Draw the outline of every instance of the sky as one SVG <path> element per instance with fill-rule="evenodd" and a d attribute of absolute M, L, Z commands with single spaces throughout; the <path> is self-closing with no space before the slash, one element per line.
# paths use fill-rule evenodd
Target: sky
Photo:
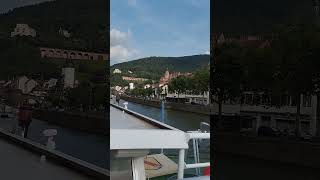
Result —
<path fill-rule="evenodd" d="M 111 0 L 111 10 L 110 14 L 111 22 L 110 42 L 111 46 L 111 65 L 144 57 L 157 56 L 172 57 L 202 54 L 209 54 L 210 44 L 210 0 Z"/>
<path fill-rule="evenodd" d="M 11 9 L 18 7 L 25 6 L 25 5 L 29 5 L 42 2 L 48 1 L 50 0 L 0 0 L 0 13 L 5 13 Z"/>

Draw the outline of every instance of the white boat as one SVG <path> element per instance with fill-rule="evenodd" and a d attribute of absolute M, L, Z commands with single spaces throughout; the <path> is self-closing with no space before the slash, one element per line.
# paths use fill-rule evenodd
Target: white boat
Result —
<path fill-rule="evenodd" d="M 135 180 L 156 179 L 160 177 L 167 177 L 168 180 L 179 179 L 201 180 L 210 179 L 210 176 L 184 177 L 186 168 L 187 169 L 210 167 L 210 162 L 199 162 L 199 153 L 198 144 L 201 139 L 210 139 L 210 133 L 208 132 L 195 131 L 185 132 L 150 118 L 117 105 L 111 104 L 110 109 L 110 146 L 111 152 L 110 175 L 112 180 Z M 186 152 L 189 148 L 189 141 L 192 141 L 194 153 L 194 164 L 186 164 Z M 178 154 L 177 161 L 175 162 L 163 153 L 152 153 L 157 150 L 165 150 L 176 151 Z M 168 175 L 173 175 L 172 177 L 168 178 Z"/>

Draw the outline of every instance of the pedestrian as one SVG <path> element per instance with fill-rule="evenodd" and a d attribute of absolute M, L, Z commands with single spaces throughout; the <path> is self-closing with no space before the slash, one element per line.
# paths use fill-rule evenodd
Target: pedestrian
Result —
<path fill-rule="evenodd" d="M 22 136 L 25 138 L 27 138 L 28 134 L 28 131 L 30 124 L 32 120 L 32 108 L 26 105 L 22 105 L 22 106 L 19 111 L 19 125 L 22 129 L 23 131 Z"/>
<path fill-rule="evenodd" d="M 118 93 L 116 96 L 116 101 L 118 104 L 119 106 L 120 100 L 120 95 Z"/>

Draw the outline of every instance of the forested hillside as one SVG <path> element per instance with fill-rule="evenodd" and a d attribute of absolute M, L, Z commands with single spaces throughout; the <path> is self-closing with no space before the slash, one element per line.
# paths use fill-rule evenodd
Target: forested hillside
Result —
<path fill-rule="evenodd" d="M 112 71 L 116 68 L 121 70 L 125 74 L 129 75 L 128 71 L 132 71 L 133 73 L 131 76 L 141 77 L 154 80 L 158 80 L 164 73 L 167 69 L 172 72 L 192 72 L 200 68 L 208 65 L 210 61 L 210 55 L 194 55 L 196 56 L 173 57 L 150 57 L 136 60 L 122 63 L 111 66 L 110 70 Z"/>
<path fill-rule="evenodd" d="M 42 3 L 34 5 L 17 8 L 5 14 L 0 15 L 0 38 L 10 38 L 10 33 L 14 28 L 17 23 L 23 23 L 28 24 L 38 32 L 35 41 L 39 46 L 45 46 L 88 50 L 102 52 L 109 52 L 108 44 L 109 42 L 108 26 L 109 22 L 108 13 L 109 8 L 106 0 L 57 0 L 55 1 Z M 67 30 L 72 34 L 71 38 L 66 38 L 58 34 L 60 28 Z"/>

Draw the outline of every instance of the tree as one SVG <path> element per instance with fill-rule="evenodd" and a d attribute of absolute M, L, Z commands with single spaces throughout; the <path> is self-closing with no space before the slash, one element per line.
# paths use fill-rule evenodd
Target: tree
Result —
<path fill-rule="evenodd" d="M 169 91 L 172 92 L 176 92 L 178 94 L 178 98 L 181 93 L 185 93 L 187 89 L 187 78 L 184 76 L 180 76 L 171 80 L 168 86 Z"/>
<path fill-rule="evenodd" d="M 202 94 L 203 96 L 203 105 L 204 103 L 204 98 L 205 92 L 207 92 L 209 91 L 210 81 L 210 72 L 209 67 L 205 67 L 198 70 L 194 73 L 193 77 L 189 78 L 186 79 L 190 79 L 189 80 L 186 85 L 188 89 L 196 93 Z"/>
<path fill-rule="evenodd" d="M 234 99 L 240 95 L 240 91 L 241 81 L 243 73 L 241 64 L 240 64 L 242 52 L 241 48 L 233 44 L 225 44 L 219 47 L 220 51 L 219 55 L 216 56 L 214 60 L 215 62 L 215 73 L 212 78 L 214 86 L 212 92 L 216 98 L 213 99 L 218 105 L 218 118 L 219 126 L 223 125 L 222 124 L 222 105 L 224 100 L 230 99 L 230 100 Z"/>
<path fill-rule="evenodd" d="M 282 89 L 295 97 L 297 101 L 296 110 L 296 115 L 295 130 L 296 136 L 300 136 L 301 132 L 300 127 L 301 101 L 300 95 L 307 95 L 314 94 L 315 84 L 319 84 L 319 75 L 318 71 L 320 67 L 320 64 L 317 58 L 319 57 L 320 39 L 320 29 L 312 25 L 299 25 L 285 28 L 280 34 L 278 41 L 276 41 L 275 46 L 275 50 L 280 57 L 280 59 L 277 77 L 277 81 L 279 81 L 282 86 Z"/>

